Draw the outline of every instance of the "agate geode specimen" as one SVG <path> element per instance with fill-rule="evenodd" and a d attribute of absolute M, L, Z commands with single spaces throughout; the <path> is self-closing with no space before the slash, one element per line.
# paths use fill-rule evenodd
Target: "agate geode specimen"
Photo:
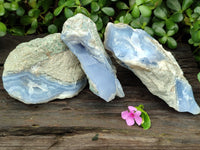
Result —
<path fill-rule="evenodd" d="M 65 45 L 60 38 L 60 34 L 56 33 L 42 38 L 35 39 L 29 42 L 23 43 L 17 46 L 8 56 L 4 65 L 3 77 L 2 78 L 4 87 L 9 94 L 11 96 L 27 104 L 34 104 L 47 102 L 56 98 L 60 99 L 69 98 L 74 96 L 78 94 L 85 86 L 87 82 L 85 75 L 80 66 L 80 64 L 76 57 Z"/>
<path fill-rule="evenodd" d="M 78 14 L 73 17 L 70 18 L 64 23 L 61 38 L 64 42 L 69 48 L 77 57 L 81 64 L 81 66 L 85 73 L 89 81 L 90 89 L 92 92 L 99 96 L 103 99 L 107 101 L 110 101 L 115 98 L 116 95 L 123 98 L 124 94 L 121 85 L 116 76 L 114 66 L 113 67 L 109 57 L 105 51 L 104 47 L 97 31 L 95 23 L 89 18 L 81 14 Z"/>
<path fill-rule="evenodd" d="M 197 114 L 200 113 L 200 109 L 195 100 L 193 94 L 192 89 L 190 85 L 184 76 L 182 71 L 172 54 L 163 49 L 163 47 L 154 39 L 144 31 L 140 29 L 134 29 L 127 25 L 123 24 L 116 24 L 108 23 L 105 33 L 105 40 L 104 44 L 106 49 L 111 51 L 118 62 L 123 66 L 131 70 L 135 75 L 139 77 L 149 90 L 150 92 L 164 100 L 168 105 L 181 112 L 189 112 L 193 114 Z"/>

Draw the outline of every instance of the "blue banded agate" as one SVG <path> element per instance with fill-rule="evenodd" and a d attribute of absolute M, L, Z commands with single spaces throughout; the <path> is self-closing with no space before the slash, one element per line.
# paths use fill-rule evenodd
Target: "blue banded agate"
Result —
<path fill-rule="evenodd" d="M 64 23 L 63 28 L 61 35 L 61 38 L 64 42 L 78 59 L 80 61 L 82 69 L 83 69 L 89 81 L 90 89 L 93 93 L 97 95 L 103 99 L 108 102 L 115 98 L 116 95 L 120 97 L 124 97 L 124 93 L 123 91 L 120 83 L 116 76 L 114 66 L 113 66 L 109 57 L 105 51 L 103 45 L 99 36 L 94 22 L 87 17 L 81 14 L 74 15 L 76 16 L 70 18 Z"/>
<path fill-rule="evenodd" d="M 200 109 L 193 96 L 192 88 L 184 76 L 182 71 L 172 54 L 163 49 L 163 47 L 154 39 L 144 31 L 140 29 L 134 29 L 129 26 L 125 24 L 116 24 L 108 23 L 105 32 L 105 38 L 104 45 L 106 49 L 112 52 L 114 56 L 121 65 L 131 70 L 135 75 L 139 77 L 149 90 L 153 94 L 159 97 L 165 101 L 169 106 L 180 112 L 189 112 L 193 114 L 200 114 Z"/>

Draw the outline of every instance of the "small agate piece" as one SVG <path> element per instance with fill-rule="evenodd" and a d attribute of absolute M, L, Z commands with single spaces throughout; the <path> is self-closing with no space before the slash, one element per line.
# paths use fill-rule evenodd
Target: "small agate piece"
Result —
<path fill-rule="evenodd" d="M 116 76 L 116 73 L 114 68 L 111 63 L 111 61 L 105 50 L 97 31 L 95 23 L 90 19 L 82 14 L 78 14 L 70 18 L 64 23 L 61 38 L 64 42 L 69 48 L 77 57 L 81 64 L 81 66 L 85 73 L 89 81 L 90 90 L 95 94 L 102 98 L 103 99 L 108 102 L 115 98 L 116 95 L 120 97 L 124 97 L 124 93 L 122 89 L 121 85 Z"/>
<path fill-rule="evenodd" d="M 106 49 L 111 51 L 114 55 L 114 56 L 121 65 L 131 70 L 135 75 L 139 77 L 149 90 L 153 94 L 159 97 L 165 101 L 169 106 L 180 112 L 189 112 L 193 114 L 200 114 L 200 109 L 193 96 L 192 88 L 184 76 L 182 71 L 172 54 L 163 49 L 163 47 L 154 39 L 144 31 L 140 29 L 134 29 L 127 25 L 123 24 L 116 24 L 108 23 L 105 33 L 105 40 L 104 44 Z"/>
<path fill-rule="evenodd" d="M 49 35 L 43 38 L 39 38 L 28 42 L 19 44 L 9 55 L 6 60 L 4 66 L 3 76 L 2 78 L 4 87 L 11 97 L 13 97 L 24 103 L 28 104 L 32 104 L 43 103 L 53 100 L 57 98 L 59 99 L 70 98 L 78 94 L 85 86 L 87 82 L 85 75 L 80 66 L 80 64 L 76 57 L 71 53 L 63 42 L 60 38 L 60 33 Z"/>

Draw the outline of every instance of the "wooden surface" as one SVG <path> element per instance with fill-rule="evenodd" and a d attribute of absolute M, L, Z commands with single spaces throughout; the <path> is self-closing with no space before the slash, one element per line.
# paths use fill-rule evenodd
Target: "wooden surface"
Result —
<path fill-rule="evenodd" d="M 129 71 L 117 65 L 118 73 L 118 77 L 123 86 L 126 97 L 122 99 L 118 98 L 108 103 L 102 100 L 89 91 L 88 86 L 77 96 L 71 99 L 53 101 L 46 104 L 34 105 L 26 105 L 10 97 L 3 88 L 2 81 L 0 79 L 0 150 L 44 150 L 49 149 L 54 150 L 92 149 L 90 150 L 103 149 L 125 150 L 132 149 L 180 149 L 185 150 L 200 149 L 200 115 L 194 116 L 188 113 L 179 113 L 170 107 L 163 101 L 150 93 L 137 77 Z M 196 78 L 197 73 L 200 71 L 195 63 L 188 45 L 180 44 L 178 49 L 172 51 L 184 72 L 186 77 L 191 84 L 198 104 L 200 104 L 200 85 Z M 151 119 L 152 123 L 152 127 L 146 131 L 137 126 L 128 127 L 120 115 L 121 111 L 126 110 L 129 105 L 135 106 L 143 104 Z M 28 41 L 35 37 L 19 37 L 7 36 L 0 39 L 0 78 L 3 70 L 3 64 L 9 52 L 21 42 Z"/>

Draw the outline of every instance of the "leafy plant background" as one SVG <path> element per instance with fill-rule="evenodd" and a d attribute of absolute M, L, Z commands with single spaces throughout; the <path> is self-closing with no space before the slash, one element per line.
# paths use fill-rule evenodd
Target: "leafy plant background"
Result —
<path fill-rule="evenodd" d="M 69 18 L 78 13 L 82 13 L 91 18 L 96 24 L 100 37 L 102 38 L 105 31 L 105 27 L 108 22 L 120 23 L 119 22 L 128 24 L 134 28 L 141 28 L 143 29 L 155 38 L 158 39 L 161 44 L 166 44 L 169 48 L 174 49 L 177 47 L 177 41 L 188 38 L 188 43 L 195 47 L 194 53 L 197 61 L 200 61 L 200 1 L 198 0 L 0 0 L 0 37 L 6 35 L 6 33 L 17 35 L 22 35 L 46 33 L 61 32 L 63 23 Z"/>

